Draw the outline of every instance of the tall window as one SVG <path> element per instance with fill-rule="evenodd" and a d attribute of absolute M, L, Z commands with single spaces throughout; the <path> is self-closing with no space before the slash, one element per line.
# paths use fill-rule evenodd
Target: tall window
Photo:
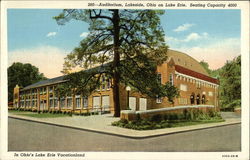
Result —
<path fill-rule="evenodd" d="M 41 88 L 39 90 L 41 96 L 43 93 L 43 88 Z"/>
<path fill-rule="evenodd" d="M 67 100 L 67 108 L 71 108 L 72 106 L 72 97 L 68 97 Z"/>
<path fill-rule="evenodd" d="M 111 86 L 111 83 L 109 78 L 107 78 L 107 90 L 109 90 Z"/>
<path fill-rule="evenodd" d="M 50 86 L 49 88 L 49 92 L 52 93 L 53 91 L 53 86 Z"/>
<path fill-rule="evenodd" d="M 157 73 L 157 79 L 161 84 L 162 82 L 161 73 Z"/>
<path fill-rule="evenodd" d="M 29 107 L 30 105 L 30 100 L 28 100 L 30 99 L 26 100 L 26 106 Z"/>
<path fill-rule="evenodd" d="M 77 95 L 76 98 L 76 108 L 79 109 L 81 108 L 81 100 L 80 95 Z"/>
<path fill-rule="evenodd" d="M 54 107 L 58 107 L 58 98 L 56 96 L 54 99 Z"/>
<path fill-rule="evenodd" d="M 40 109 L 43 110 L 44 108 L 44 104 L 42 100 L 40 100 Z"/>
<path fill-rule="evenodd" d="M 105 76 L 104 74 L 102 77 L 102 90 L 105 90 L 106 87 Z"/>
<path fill-rule="evenodd" d="M 65 108 L 65 98 L 61 98 L 60 101 L 60 106 L 61 108 Z"/>
<path fill-rule="evenodd" d="M 53 98 L 50 98 L 49 101 L 49 107 L 52 108 L 54 107 L 54 102 Z"/>
<path fill-rule="evenodd" d="M 88 107 L 88 97 L 83 97 L 83 107 L 86 108 Z"/>
<path fill-rule="evenodd" d="M 169 81 L 171 85 L 174 85 L 174 81 L 173 74 L 171 72 L 169 76 Z"/>

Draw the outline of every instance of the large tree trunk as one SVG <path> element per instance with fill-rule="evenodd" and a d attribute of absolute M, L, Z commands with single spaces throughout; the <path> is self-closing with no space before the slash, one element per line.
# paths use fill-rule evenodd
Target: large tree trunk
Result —
<path fill-rule="evenodd" d="M 117 70 L 118 65 L 119 67 L 120 61 L 119 44 L 119 31 L 120 33 L 119 23 L 120 19 L 119 14 L 119 10 L 113 10 L 113 16 L 114 34 L 114 55 L 113 66 L 114 70 L 113 81 L 113 92 L 114 110 L 114 117 L 120 117 L 120 106 L 119 89 L 120 75 L 118 71 Z"/>

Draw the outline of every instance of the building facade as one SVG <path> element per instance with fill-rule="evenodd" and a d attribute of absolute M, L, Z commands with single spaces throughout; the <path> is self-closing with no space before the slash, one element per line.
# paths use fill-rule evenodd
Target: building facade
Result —
<path fill-rule="evenodd" d="M 168 60 L 161 65 L 157 67 L 157 72 L 159 80 L 164 84 L 169 82 L 180 90 L 180 96 L 174 99 L 174 104 L 170 103 L 166 97 L 150 98 L 135 91 L 126 89 L 127 87 L 123 85 L 120 85 L 120 101 L 121 110 L 129 109 L 139 111 L 169 107 L 191 105 L 212 105 L 216 107 L 219 107 L 218 100 L 219 102 L 218 91 L 219 83 L 217 79 L 210 77 L 203 67 L 193 58 L 184 53 L 172 50 L 168 50 Z M 74 95 L 62 97 L 57 97 L 55 93 L 55 87 L 59 84 L 65 82 L 64 76 L 62 76 L 46 80 L 21 88 L 17 85 L 14 90 L 14 98 L 13 102 L 15 107 L 28 108 L 38 110 L 64 110 L 83 113 L 84 112 L 107 111 L 114 112 L 113 93 L 111 85 L 111 80 L 109 80 L 104 77 L 101 78 L 102 84 L 97 90 L 87 97 L 80 95 Z"/>

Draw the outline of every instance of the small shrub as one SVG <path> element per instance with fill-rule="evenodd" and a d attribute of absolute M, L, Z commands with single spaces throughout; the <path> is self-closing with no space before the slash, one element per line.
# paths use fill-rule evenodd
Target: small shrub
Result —
<path fill-rule="evenodd" d="M 160 122 L 162 119 L 162 115 L 158 114 L 155 114 L 157 115 L 153 115 L 151 118 L 151 121 L 156 122 Z"/>
<path fill-rule="evenodd" d="M 178 115 L 176 113 L 172 113 L 170 114 L 169 115 L 169 119 L 167 120 L 178 120 Z"/>
<path fill-rule="evenodd" d="M 208 112 L 208 116 L 211 117 L 215 117 L 215 112 L 211 109 L 209 109 Z"/>
<path fill-rule="evenodd" d="M 239 100 L 235 100 L 225 106 L 225 108 L 230 108 L 228 109 L 234 110 L 234 108 L 240 108 L 241 104 L 241 99 L 237 99 Z"/>
<path fill-rule="evenodd" d="M 185 120 L 193 120 L 194 118 L 193 111 L 192 110 L 188 110 L 185 118 L 187 119 Z"/>
<path fill-rule="evenodd" d="M 177 120 L 184 120 L 185 118 L 184 114 L 180 113 L 175 115 L 177 115 Z"/>
<path fill-rule="evenodd" d="M 68 113 L 69 116 L 72 116 L 72 112 L 70 110 Z"/>
<path fill-rule="evenodd" d="M 126 119 L 121 119 L 120 122 L 126 124 L 128 124 L 128 120 Z"/>
<path fill-rule="evenodd" d="M 141 120 L 140 114 L 137 113 L 136 116 L 135 120 L 137 121 Z"/>

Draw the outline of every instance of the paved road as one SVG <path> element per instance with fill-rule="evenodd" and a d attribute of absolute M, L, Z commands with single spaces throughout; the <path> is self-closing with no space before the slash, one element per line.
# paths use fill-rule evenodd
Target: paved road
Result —
<path fill-rule="evenodd" d="M 207 129 L 174 134 L 144 139 L 133 139 L 115 136 L 96 133 L 56 126 L 20 120 L 9 118 L 8 127 L 9 131 L 8 138 L 8 147 L 9 151 L 137 151 L 154 152 L 161 151 L 159 152 L 178 151 L 240 151 L 241 142 L 240 141 L 240 124 L 221 127 Z"/>

